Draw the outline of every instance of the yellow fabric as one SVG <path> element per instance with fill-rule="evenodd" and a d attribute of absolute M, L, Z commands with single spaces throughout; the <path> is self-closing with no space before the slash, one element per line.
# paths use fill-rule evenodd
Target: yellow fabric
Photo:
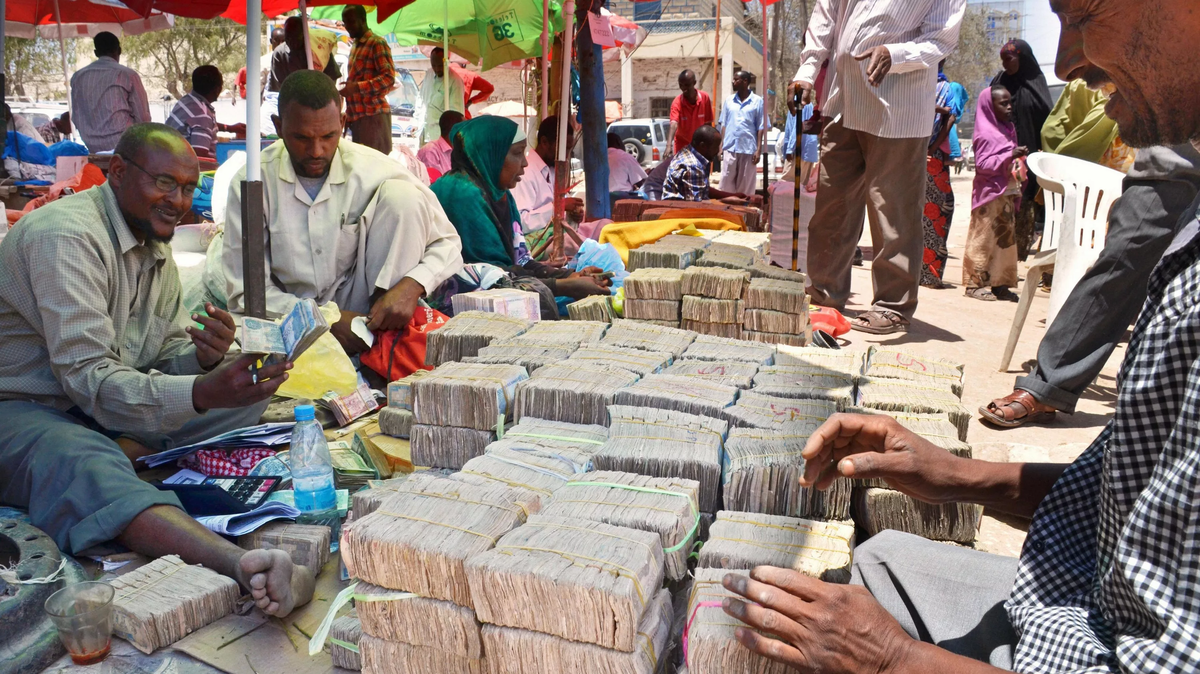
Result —
<path fill-rule="evenodd" d="M 619 223 L 612 223 L 605 226 L 599 236 L 599 243 L 611 243 L 618 252 L 624 262 L 628 264 L 628 250 L 654 242 L 667 235 L 683 229 L 691 225 L 698 229 L 719 230 L 738 230 L 743 229 L 736 224 L 720 218 L 708 218 L 664 219 Z"/>
<path fill-rule="evenodd" d="M 1042 150 L 1097 163 L 1098 164 L 1117 138 L 1118 134 L 1116 122 L 1106 116 L 1103 111 L 1109 96 L 1101 92 L 1089 89 L 1083 80 L 1075 80 L 1068 85 L 1044 125 L 1042 131 Z"/>

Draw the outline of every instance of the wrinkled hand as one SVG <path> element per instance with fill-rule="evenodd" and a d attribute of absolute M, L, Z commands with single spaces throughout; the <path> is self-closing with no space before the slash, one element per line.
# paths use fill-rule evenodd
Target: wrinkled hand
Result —
<path fill-rule="evenodd" d="M 727 574 L 723 581 L 724 587 L 754 603 L 727 597 L 722 603 L 726 613 L 754 628 L 783 640 L 768 638 L 751 629 L 738 627 L 734 636 L 749 650 L 792 667 L 799 671 L 825 674 L 898 671 L 910 654 L 916 643 L 862 586 L 826 583 L 791 570 L 760 566 L 752 570 L 749 578 L 739 574 Z"/>
<path fill-rule="evenodd" d="M 279 363 L 258 369 L 256 382 L 250 369 L 261 356 L 252 354 L 245 354 L 235 360 L 223 364 L 211 372 L 197 378 L 193 386 L 192 395 L 193 406 L 198 411 L 213 409 L 245 407 L 270 398 L 288 378 L 287 371 L 293 368 L 292 362 Z"/>
<path fill-rule="evenodd" d="M 594 295 L 610 295 L 609 289 L 599 284 L 593 276 L 581 276 L 556 279 L 556 294 L 570 297 L 577 300 Z"/>
<path fill-rule="evenodd" d="M 330 332 L 337 340 L 347 354 L 351 356 L 368 351 L 370 347 L 351 331 L 351 324 L 353 319 L 363 315 L 358 313 L 342 309 L 340 319 L 330 327 Z"/>
<path fill-rule="evenodd" d="M 966 461 L 936 446 L 900 425 L 895 419 L 884 415 L 835 414 L 811 435 L 802 452 L 806 469 L 800 480 L 801 486 L 827 489 L 837 477 L 849 477 L 858 479 L 881 478 L 892 488 L 923 501 L 936 504 L 956 501 L 955 492 L 962 482 L 957 477 L 959 468 Z"/>
<path fill-rule="evenodd" d="M 222 361 L 234 341 L 236 323 L 229 313 L 216 307 L 211 303 L 205 303 L 205 310 L 208 315 L 192 314 L 191 319 L 203 325 L 203 330 L 190 325 L 185 328 L 196 348 L 196 357 L 203 370 L 210 370 Z"/>
<path fill-rule="evenodd" d="M 869 60 L 867 67 L 867 75 L 868 83 L 877 87 L 881 84 L 885 76 L 890 72 L 892 65 L 891 53 L 886 46 L 878 46 L 854 57 L 858 61 Z"/>
<path fill-rule="evenodd" d="M 412 278 L 406 277 L 374 302 L 368 316 L 367 327 L 373 330 L 402 330 L 408 326 L 417 307 L 419 298 L 425 293 L 424 287 Z"/>

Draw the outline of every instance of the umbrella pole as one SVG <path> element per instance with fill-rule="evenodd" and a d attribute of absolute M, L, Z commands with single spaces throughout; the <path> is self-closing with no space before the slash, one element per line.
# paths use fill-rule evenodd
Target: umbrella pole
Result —
<path fill-rule="evenodd" d="M 715 113 L 719 106 L 719 100 L 717 96 L 718 88 L 719 59 L 719 55 L 721 24 L 721 6 L 722 0 L 716 0 L 716 9 L 714 46 L 713 63 L 712 100 Z"/>
<path fill-rule="evenodd" d="M 541 61 L 540 78 L 541 92 L 540 119 L 544 119 L 548 115 L 549 95 L 550 59 L 549 39 L 550 23 L 550 0 L 543 0 L 543 28 L 541 38 Z M 1 7 L 4 0 L 0 0 Z"/>
<path fill-rule="evenodd" d="M 564 25 L 563 38 L 563 52 L 561 56 L 561 83 L 558 116 L 558 130 L 556 147 L 555 194 L 553 226 L 553 242 L 551 250 L 551 258 L 557 260 L 563 256 L 564 197 L 569 184 L 569 165 L 567 139 L 567 129 L 569 124 L 571 87 L 570 83 L 571 65 L 574 32 L 575 4 L 574 0 L 566 0 L 563 6 Z"/>
<path fill-rule="evenodd" d="M 306 58 L 305 69 L 312 69 L 312 52 L 308 22 L 307 5 L 306 0 L 299 0 L 298 6 L 303 23 L 303 40 Z"/>
<path fill-rule="evenodd" d="M 60 45 L 60 52 L 64 83 L 67 93 L 67 104 L 71 119 L 75 118 L 72 109 L 70 86 L 66 56 L 66 50 L 59 5 L 59 0 L 54 0 L 54 13 L 58 31 L 58 37 Z"/>
<path fill-rule="evenodd" d="M 443 111 L 450 111 L 450 97 L 451 83 L 453 75 L 450 69 L 449 28 L 449 11 L 448 6 L 449 0 L 443 0 L 444 15 L 443 32 Z M 465 111 L 465 101 L 464 103 L 464 113 Z"/>
<path fill-rule="evenodd" d="M 261 181 L 260 153 L 261 73 L 261 0 L 247 0 L 246 43 L 247 90 L 246 123 L 246 166 L 245 179 L 241 182 L 242 256 L 244 287 L 243 307 L 247 316 L 266 318 L 265 287 L 266 283 L 263 185 Z"/>

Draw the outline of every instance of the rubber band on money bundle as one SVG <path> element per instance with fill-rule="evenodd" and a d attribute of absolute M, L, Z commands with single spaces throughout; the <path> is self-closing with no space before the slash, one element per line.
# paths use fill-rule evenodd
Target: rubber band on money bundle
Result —
<path fill-rule="evenodd" d="M 497 461 L 517 467 L 526 469 L 565 481 L 567 481 L 571 478 L 559 474 L 547 469 L 537 466 L 519 462 L 499 456 L 495 454 L 485 454 L 484 456 Z"/>
<path fill-rule="evenodd" d="M 631 581 L 643 608 L 646 604 L 645 595 L 636 574 L 629 568 L 611 561 L 549 548 L 513 545 L 502 545 L 495 548 L 498 553 L 509 555 L 513 554 L 504 550 L 513 549 L 534 552 L 542 552 L 561 556 L 574 565 L 586 568 L 588 565 L 577 563 L 579 559 L 613 567 L 618 570 L 617 575 L 625 577 Z M 593 530 L 585 530 L 591 533 L 600 533 Z"/>
<path fill-rule="evenodd" d="M 687 494 L 669 490 L 606 482 L 582 481 L 567 482 L 566 487 L 575 486 L 597 486 L 621 489 L 638 492 L 660 494 L 686 498 L 692 510 L 694 517 L 694 522 L 692 526 L 685 534 L 678 544 L 668 547 L 664 547 L 664 554 L 673 554 L 684 547 L 688 539 L 692 537 L 698 530 L 700 522 L 700 514 L 692 498 Z M 624 506 L 639 507 L 632 504 L 618 504 Z M 658 509 L 648 506 L 639 506 L 645 508 Z"/>

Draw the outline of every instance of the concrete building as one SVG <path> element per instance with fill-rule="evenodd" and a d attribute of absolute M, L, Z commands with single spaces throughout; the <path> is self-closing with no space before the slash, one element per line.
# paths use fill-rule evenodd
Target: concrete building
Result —
<path fill-rule="evenodd" d="M 986 14 L 989 36 L 998 47 L 1011 39 L 1023 39 L 1029 43 L 1051 86 L 1062 82 L 1054 75 L 1054 64 L 1060 32 L 1060 22 L 1045 0 L 968 0 L 971 9 L 982 8 Z"/>

